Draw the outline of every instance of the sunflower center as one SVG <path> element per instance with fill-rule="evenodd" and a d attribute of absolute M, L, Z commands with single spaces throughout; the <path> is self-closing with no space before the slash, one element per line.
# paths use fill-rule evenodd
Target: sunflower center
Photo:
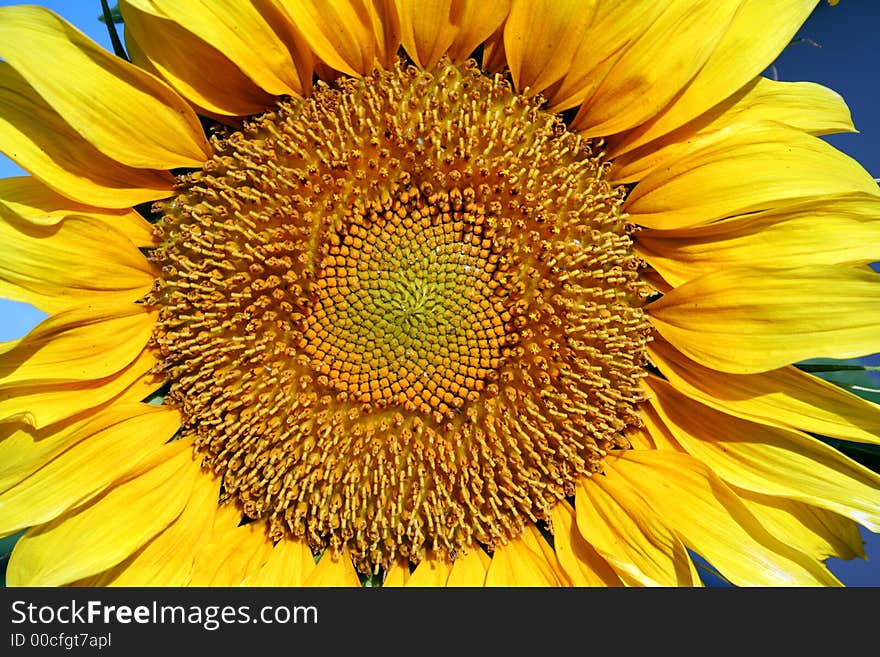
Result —
<path fill-rule="evenodd" d="M 446 558 L 514 539 L 526 524 L 546 519 L 552 506 L 573 493 L 576 479 L 601 469 L 602 455 L 624 442 L 621 433 L 637 422 L 647 324 L 640 309 L 646 296 L 620 207 L 624 192 L 607 183 L 601 154 L 533 100 L 515 94 L 501 77 L 487 78 L 471 62 L 460 66 L 442 63 L 430 73 L 401 65 L 360 80 L 344 79 L 247 122 L 241 130 L 215 140 L 216 155 L 200 172 L 181 178 L 177 197 L 163 204 L 154 259 L 163 273 L 149 299 L 160 311 L 153 342 L 161 355 L 159 369 L 171 384 L 167 402 L 179 408 L 205 466 L 223 478 L 223 497 L 253 519 L 264 519 L 271 539 L 305 538 L 315 550 L 346 550 L 365 572 L 403 559 Z"/>
<path fill-rule="evenodd" d="M 448 194 L 435 194 L 428 200 L 415 192 L 399 196 L 396 211 L 359 213 L 351 217 L 343 233 L 331 236 L 314 285 L 316 301 L 305 323 L 300 348 L 310 356 L 320 384 L 345 393 L 347 399 L 379 406 L 399 405 L 408 412 L 419 411 L 439 422 L 456 417 L 469 397 L 484 389 L 486 380 L 496 376 L 507 336 L 510 313 L 504 311 L 503 296 L 506 287 L 499 283 L 499 275 L 506 267 L 498 261 L 503 248 L 488 223 L 484 210 L 464 210 L 462 201 L 450 203 Z"/>

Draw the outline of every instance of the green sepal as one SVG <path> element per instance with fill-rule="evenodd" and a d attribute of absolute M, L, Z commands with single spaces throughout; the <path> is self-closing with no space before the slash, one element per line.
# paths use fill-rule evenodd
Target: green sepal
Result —
<path fill-rule="evenodd" d="M 856 360 L 812 359 L 796 365 L 799 369 L 819 377 L 869 401 L 880 404 L 880 367 L 866 365 Z"/>

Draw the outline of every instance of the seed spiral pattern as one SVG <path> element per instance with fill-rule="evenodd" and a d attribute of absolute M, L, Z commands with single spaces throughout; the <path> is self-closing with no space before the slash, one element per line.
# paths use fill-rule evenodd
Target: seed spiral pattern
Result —
<path fill-rule="evenodd" d="M 331 87 L 321 82 L 307 99 L 285 101 L 233 133 L 214 139 L 216 155 L 202 170 L 181 178 L 175 198 L 162 204 L 153 259 L 163 273 L 147 301 L 160 310 L 153 342 L 162 357 L 157 370 L 171 382 L 167 402 L 179 408 L 206 467 L 222 477 L 224 501 L 238 503 L 249 518 L 265 521 L 270 539 L 305 538 L 315 550 L 347 551 L 362 572 L 374 571 L 401 559 L 450 558 L 470 549 L 489 549 L 518 536 L 525 524 L 548 518 L 550 507 L 573 493 L 576 479 L 600 470 L 606 451 L 625 444 L 621 433 L 637 423 L 648 326 L 641 309 L 648 292 L 640 279 L 627 224 L 619 209 L 624 191 L 609 185 L 600 147 L 567 131 L 561 119 L 542 110 L 538 100 L 516 95 L 502 77 L 485 77 L 472 61 L 458 66 L 444 61 L 429 73 L 401 64 L 359 80 L 342 78 Z"/>
<path fill-rule="evenodd" d="M 301 348 L 312 357 L 323 384 L 347 393 L 350 400 L 382 405 L 399 403 L 407 412 L 419 411 L 438 420 L 454 419 L 468 397 L 475 398 L 499 368 L 512 314 L 503 306 L 508 289 L 501 281 L 504 268 L 499 262 L 504 246 L 487 225 L 485 216 L 429 201 L 418 203 L 418 196 L 402 204 L 398 213 L 369 214 L 352 222 L 343 237 L 334 238 L 322 263 L 316 286 L 317 303 L 306 321 Z"/>

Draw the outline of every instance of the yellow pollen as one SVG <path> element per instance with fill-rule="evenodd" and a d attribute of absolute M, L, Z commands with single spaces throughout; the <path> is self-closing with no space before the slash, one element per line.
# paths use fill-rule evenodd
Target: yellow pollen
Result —
<path fill-rule="evenodd" d="M 180 178 L 177 196 L 162 204 L 153 259 L 163 273 L 148 301 L 161 311 L 153 341 L 161 356 L 159 369 L 171 384 L 167 402 L 179 409 L 206 467 L 223 478 L 223 499 L 238 502 L 248 517 L 265 521 L 269 539 L 305 538 L 315 550 L 347 550 L 361 571 L 370 572 L 401 559 L 451 558 L 479 544 L 488 550 L 517 536 L 525 524 L 545 520 L 552 506 L 573 493 L 576 479 L 599 470 L 605 452 L 623 444 L 622 432 L 637 422 L 648 325 L 640 309 L 647 294 L 620 207 L 624 191 L 610 185 L 598 146 L 568 131 L 559 118 L 540 109 L 539 101 L 516 95 L 501 77 L 486 77 L 472 62 L 456 66 L 443 61 L 430 73 L 400 64 L 362 79 L 318 84 L 310 98 L 287 101 L 228 135 L 214 138 L 216 156 L 198 172 Z"/>

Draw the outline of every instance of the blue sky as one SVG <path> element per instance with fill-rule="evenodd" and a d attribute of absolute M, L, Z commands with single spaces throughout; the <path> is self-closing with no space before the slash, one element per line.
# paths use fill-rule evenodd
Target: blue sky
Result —
<path fill-rule="evenodd" d="M 798 34 L 805 39 L 789 47 L 768 72 L 782 80 L 807 80 L 821 83 L 841 93 L 849 104 L 859 134 L 830 136 L 827 140 L 856 159 L 876 177 L 880 177 L 880 113 L 877 109 L 880 92 L 876 83 L 876 36 L 880 23 L 880 2 L 873 0 L 844 0 L 835 8 L 827 7 L 824 0 Z M 64 17 L 107 49 L 111 48 L 105 27 L 96 18 L 101 12 L 99 0 L 55 0 L 35 3 L 49 8 Z M 869 561 L 856 560 L 849 562 L 831 561 L 830 568 L 848 585 L 880 586 L 880 536 L 863 530 Z M 25 334 L 45 316 L 28 306 L 0 299 L 0 341 L 18 338 Z M 0 178 L 24 173 L 0 154 Z M 0 1 L 0 6 L 21 3 Z M 880 363 L 880 356 L 871 360 Z"/>

